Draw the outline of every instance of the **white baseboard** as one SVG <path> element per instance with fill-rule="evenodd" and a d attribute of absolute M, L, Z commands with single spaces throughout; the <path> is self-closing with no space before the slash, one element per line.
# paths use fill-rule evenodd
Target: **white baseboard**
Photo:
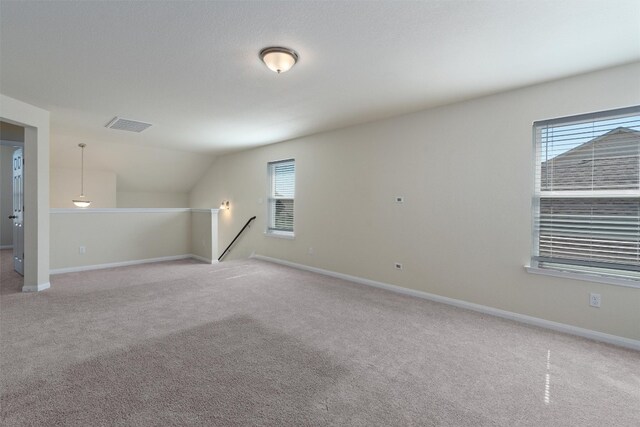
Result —
<path fill-rule="evenodd" d="M 101 264 L 54 269 L 50 270 L 50 274 L 53 275 L 74 272 L 86 271 L 119 267 L 159 262 L 172 261 L 193 258 L 210 264 L 214 263 L 213 261 L 193 254 L 186 254 L 184 255 L 170 256 L 146 259 Z M 215 263 L 217 263 L 216 259 Z"/>
<path fill-rule="evenodd" d="M 46 283 L 34 285 L 24 285 L 22 288 L 22 292 L 38 292 L 50 288 L 50 282 L 46 282 Z"/>
<path fill-rule="evenodd" d="M 398 293 L 454 306 L 515 321 L 586 338 L 640 351 L 640 341 L 561 323 L 473 303 L 389 284 L 309 266 L 288 261 L 255 254 L 252 254 L 251 258 L 257 259 L 317 273 L 365 285 L 383 289 Z"/>
<path fill-rule="evenodd" d="M 190 257 L 196 260 L 201 261 L 208 264 L 217 264 L 218 262 L 218 260 L 216 259 L 214 260 L 203 257 L 198 255 L 192 254 L 191 253 Z"/>
<path fill-rule="evenodd" d="M 13 245 L 0 245 L 0 250 L 5 249 L 13 249 Z"/>

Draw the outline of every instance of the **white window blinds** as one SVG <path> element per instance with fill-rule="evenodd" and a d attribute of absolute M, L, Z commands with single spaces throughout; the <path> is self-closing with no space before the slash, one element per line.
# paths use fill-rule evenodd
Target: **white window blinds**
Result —
<path fill-rule="evenodd" d="M 268 231 L 273 232 L 278 232 L 293 233 L 294 229 L 294 209 L 295 187 L 295 159 L 268 163 L 270 185 L 270 190 L 268 207 L 269 211 L 268 216 Z"/>
<path fill-rule="evenodd" d="M 618 276 L 628 278 L 640 279 L 640 186 L 640 106 L 606 112 L 534 123 L 535 145 L 534 249 L 532 264 L 540 267 Z"/>

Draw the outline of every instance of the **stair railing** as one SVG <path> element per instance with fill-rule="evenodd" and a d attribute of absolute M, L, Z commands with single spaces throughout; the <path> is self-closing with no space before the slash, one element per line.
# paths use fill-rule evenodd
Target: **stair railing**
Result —
<path fill-rule="evenodd" d="M 218 260 L 219 261 L 226 255 L 234 243 L 249 225 L 252 221 L 256 219 L 256 216 L 252 216 L 247 222 L 236 236 L 219 257 Z"/>

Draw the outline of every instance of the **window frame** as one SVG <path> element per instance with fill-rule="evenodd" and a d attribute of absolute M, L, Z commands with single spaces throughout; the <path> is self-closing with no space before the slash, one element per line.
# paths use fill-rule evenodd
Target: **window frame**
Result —
<path fill-rule="evenodd" d="M 285 159 L 270 161 L 267 164 L 267 185 L 266 222 L 265 235 L 273 237 L 288 239 L 295 239 L 296 219 L 295 211 L 296 187 L 296 162 L 295 158 L 287 158 Z M 293 197 L 278 197 L 274 195 L 275 181 L 275 166 L 284 163 L 293 163 L 293 184 L 294 188 L 293 193 Z M 274 208 L 272 204 L 276 200 L 291 200 L 293 205 L 292 210 L 293 219 L 292 220 L 292 230 L 279 229 L 271 226 L 271 225 L 275 220 Z"/>
<path fill-rule="evenodd" d="M 533 178 L 531 230 L 532 235 L 530 264 L 524 268 L 531 273 L 611 284 L 629 287 L 640 288 L 640 272 L 629 273 L 624 267 L 616 269 L 611 267 L 601 268 L 588 261 L 575 261 L 571 264 L 549 261 L 540 261 L 540 227 L 539 223 L 541 203 L 544 198 L 574 200 L 582 198 L 598 199 L 621 198 L 627 198 L 640 199 L 640 183 L 638 189 L 630 190 L 611 190 L 603 189 L 559 191 L 547 190 L 542 190 L 541 166 L 543 162 L 541 154 L 544 144 L 539 136 L 540 130 L 545 126 L 558 126 L 609 119 L 613 120 L 619 117 L 640 115 L 640 105 L 629 107 L 539 121 L 534 122 L 532 128 L 533 154 Z"/>

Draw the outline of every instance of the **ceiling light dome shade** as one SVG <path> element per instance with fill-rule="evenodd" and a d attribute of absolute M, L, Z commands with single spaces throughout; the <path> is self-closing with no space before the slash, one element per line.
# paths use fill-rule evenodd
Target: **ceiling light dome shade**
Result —
<path fill-rule="evenodd" d="M 82 195 L 77 198 L 79 199 L 74 199 L 72 200 L 75 206 L 81 208 L 85 208 L 90 206 L 91 205 L 91 201 L 87 199 L 86 200 L 86 196 Z"/>
<path fill-rule="evenodd" d="M 268 68 L 277 73 L 282 73 L 287 71 L 295 65 L 299 58 L 298 54 L 294 50 L 282 47 L 270 47 L 263 49 L 260 53 L 260 57 Z"/>

